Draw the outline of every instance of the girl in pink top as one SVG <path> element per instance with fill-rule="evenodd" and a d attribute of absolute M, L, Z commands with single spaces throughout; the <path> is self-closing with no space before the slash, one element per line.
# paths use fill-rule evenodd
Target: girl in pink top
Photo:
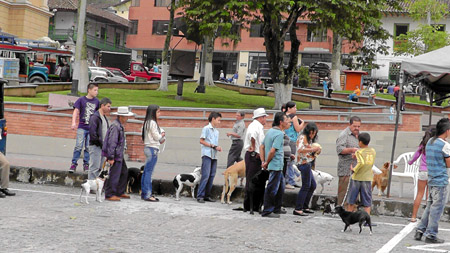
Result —
<path fill-rule="evenodd" d="M 420 158 L 420 162 L 418 178 L 418 188 L 416 197 L 414 202 L 413 211 L 411 219 L 411 222 L 416 222 L 417 220 L 416 216 L 422 199 L 427 185 L 428 177 L 426 161 L 425 147 L 429 139 L 434 136 L 436 131 L 435 128 L 429 128 L 425 133 L 419 146 L 417 150 L 410 161 L 407 162 L 410 166 Z"/>

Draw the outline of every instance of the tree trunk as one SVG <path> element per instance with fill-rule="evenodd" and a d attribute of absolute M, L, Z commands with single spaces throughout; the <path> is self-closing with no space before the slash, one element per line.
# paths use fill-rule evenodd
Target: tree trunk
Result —
<path fill-rule="evenodd" d="M 170 18 L 169 22 L 168 29 L 165 40 L 164 49 L 162 53 L 162 69 L 160 85 L 158 90 L 164 91 L 168 91 L 168 67 L 167 69 L 168 61 L 168 56 L 171 38 L 172 36 L 175 8 L 176 0 L 171 0 L 170 13 Z"/>
<path fill-rule="evenodd" d="M 214 44 L 215 38 L 211 37 L 209 37 L 205 40 L 206 44 L 206 54 L 205 73 L 205 85 L 209 85 L 212 86 L 214 85 L 213 74 L 213 65 L 212 65 L 214 49 Z"/>
<path fill-rule="evenodd" d="M 275 103 L 274 107 L 273 109 L 277 110 L 281 109 L 281 106 L 286 103 L 290 101 L 291 101 L 292 91 L 292 83 L 286 84 L 282 83 L 278 82 L 280 83 L 274 83 Z"/>
<path fill-rule="evenodd" d="M 336 33 L 333 33 L 333 40 L 332 59 L 331 76 L 332 82 L 332 86 L 333 90 L 337 91 L 341 90 L 340 77 L 341 60 L 342 44 L 342 37 Z"/>

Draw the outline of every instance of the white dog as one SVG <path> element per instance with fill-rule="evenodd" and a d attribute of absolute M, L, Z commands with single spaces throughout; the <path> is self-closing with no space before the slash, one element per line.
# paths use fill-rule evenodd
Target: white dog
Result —
<path fill-rule="evenodd" d="M 195 198 L 194 194 L 195 186 L 200 182 L 201 176 L 201 167 L 196 167 L 193 173 L 185 174 L 180 174 L 174 177 L 173 184 L 175 188 L 176 192 L 176 200 L 178 201 L 180 200 L 179 196 L 183 188 L 183 184 L 191 187 L 192 198 L 196 199 Z"/>
<path fill-rule="evenodd" d="M 102 202 L 102 193 L 105 181 L 108 178 L 109 174 L 110 164 L 106 162 L 106 166 L 102 169 L 99 175 L 96 179 L 92 180 L 88 180 L 84 183 L 81 186 L 80 202 L 82 202 L 82 196 L 84 191 L 85 193 L 85 200 L 86 204 L 89 204 L 88 200 L 88 196 L 90 192 L 91 189 L 96 191 L 96 201 L 101 202 Z"/>
<path fill-rule="evenodd" d="M 320 170 L 312 170 L 313 175 L 316 182 L 316 183 L 321 185 L 322 187 L 320 194 L 322 194 L 324 189 L 324 184 L 328 182 L 328 184 L 329 186 L 332 180 L 333 180 L 333 176 L 327 173 L 319 171 Z"/>

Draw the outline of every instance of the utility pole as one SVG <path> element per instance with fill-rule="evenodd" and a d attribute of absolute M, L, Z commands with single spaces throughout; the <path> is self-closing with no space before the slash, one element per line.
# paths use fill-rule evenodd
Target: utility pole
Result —
<path fill-rule="evenodd" d="M 205 77 L 206 59 L 206 40 L 204 40 L 204 42 L 202 45 L 201 65 L 201 68 L 199 84 L 197 87 L 197 92 L 200 93 L 205 93 Z"/>
<path fill-rule="evenodd" d="M 89 81 L 88 73 L 87 56 L 85 41 L 85 30 L 86 12 L 87 0 L 80 0 L 79 3 L 77 32 L 75 53 L 75 57 L 74 72 L 72 80 L 72 84 L 71 95 L 76 95 L 80 92 L 86 92 Z"/>

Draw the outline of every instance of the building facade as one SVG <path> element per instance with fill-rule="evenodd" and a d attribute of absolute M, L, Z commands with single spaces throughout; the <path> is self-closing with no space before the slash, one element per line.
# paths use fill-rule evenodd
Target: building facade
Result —
<path fill-rule="evenodd" d="M 171 1 L 167 0 L 131 0 L 131 4 L 129 12 L 129 19 L 131 28 L 127 40 L 127 47 L 133 50 L 132 59 L 138 61 L 149 67 L 155 63 L 158 64 L 162 61 L 161 57 L 169 21 L 169 12 L 167 8 Z M 244 85 L 246 73 L 253 73 L 258 70 L 261 65 L 267 61 L 261 24 L 252 24 L 250 29 L 240 29 L 241 41 L 235 45 L 224 46 L 225 41 L 220 38 L 216 39 L 213 60 L 213 78 L 217 80 L 222 69 L 228 77 L 232 76 L 237 71 L 239 76 L 238 83 Z M 332 31 L 321 28 L 307 20 L 302 20 L 297 23 L 297 35 L 301 43 L 299 56 L 299 63 L 308 66 L 316 62 L 331 62 L 332 40 Z M 194 51 L 198 52 L 196 62 L 196 77 L 198 77 L 200 61 L 200 53 L 201 48 L 195 43 L 179 37 L 173 36 L 170 47 L 180 50 Z M 342 53 L 346 54 L 350 52 L 349 46 L 344 44 Z M 287 37 L 285 48 L 286 53 L 290 51 L 290 43 Z M 287 58 L 285 62 L 287 65 Z"/>
<path fill-rule="evenodd" d="M 28 39 L 37 39 L 48 35 L 49 20 L 53 15 L 48 6 L 47 0 L 0 0 L 0 30 L 18 37 Z"/>

